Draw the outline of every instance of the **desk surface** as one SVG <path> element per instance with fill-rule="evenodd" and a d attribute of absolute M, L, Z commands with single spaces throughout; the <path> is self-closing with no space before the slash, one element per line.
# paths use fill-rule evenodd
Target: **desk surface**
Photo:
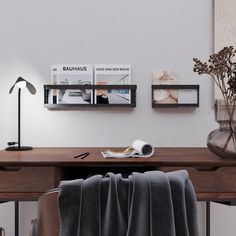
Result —
<path fill-rule="evenodd" d="M 0 151 L 0 166 L 72 166 L 87 166 L 102 165 L 106 166 L 111 165 L 132 165 L 155 166 L 171 166 L 175 165 L 180 166 L 220 166 L 236 166 L 236 160 L 223 160 L 213 154 L 206 148 L 184 148 L 180 147 L 176 148 L 156 148 L 154 156 L 149 158 L 103 158 L 101 151 L 109 149 L 116 150 L 119 148 L 96 148 L 92 147 L 70 148 L 53 147 L 55 148 L 35 148 L 30 151 L 6 151 L 4 150 Z M 73 157 L 84 152 L 88 152 L 91 154 L 83 159 Z"/>
<path fill-rule="evenodd" d="M 192 181 L 199 200 L 236 201 L 236 183 L 235 179 L 236 173 L 236 160 L 224 160 L 211 153 L 207 148 L 169 148 L 156 148 L 154 156 L 149 158 L 112 158 L 104 159 L 100 151 L 108 149 L 119 150 L 119 148 L 96 148 L 92 147 L 74 148 L 35 148 L 30 151 L 0 151 L 0 200 L 36 200 L 45 192 L 50 189 L 57 187 L 60 180 L 65 179 L 80 178 L 83 171 L 98 171 L 98 167 L 102 167 L 107 172 L 112 171 L 112 168 L 122 172 L 121 167 L 125 170 L 137 171 L 150 169 L 157 170 L 161 170 L 165 172 L 183 169 L 187 170 Z M 88 151 L 90 155 L 83 159 L 73 157 L 77 155 Z M 74 171 L 76 175 L 71 175 Z"/>

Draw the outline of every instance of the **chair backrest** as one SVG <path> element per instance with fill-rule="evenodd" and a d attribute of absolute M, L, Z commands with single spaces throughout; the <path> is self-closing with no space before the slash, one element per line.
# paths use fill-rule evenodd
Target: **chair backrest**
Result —
<path fill-rule="evenodd" d="M 39 211 L 38 222 L 39 236 L 59 236 L 59 231 L 60 225 L 58 207 L 58 190 L 53 190 L 46 193 L 40 197 L 39 202 Z"/>
<path fill-rule="evenodd" d="M 5 236 L 5 232 L 4 228 L 0 227 L 0 236 Z"/>

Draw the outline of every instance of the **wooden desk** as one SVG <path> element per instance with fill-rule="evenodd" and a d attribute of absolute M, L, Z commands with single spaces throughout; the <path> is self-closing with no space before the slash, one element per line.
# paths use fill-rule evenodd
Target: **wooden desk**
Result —
<path fill-rule="evenodd" d="M 223 160 L 209 152 L 207 148 L 160 148 L 156 149 L 155 155 L 150 158 L 109 159 L 104 159 L 101 154 L 101 151 L 109 148 L 36 148 L 31 151 L 15 152 L 0 151 L 0 201 L 11 200 L 15 201 L 24 200 L 36 200 L 45 192 L 50 189 L 57 187 L 60 180 L 85 177 L 90 173 L 101 173 L 111 171 L 128 173 L 135 171 L 155 170 L 170 171 L 182 169 L 187 169 L 196 191 L 198 200 L 205 201 L 231 201 L 236 200 L 236 160 Z M 75 159 L 74 156 L 86 152 L 90 152 L 89 156 L 82 160 L 79 158 Z"/>

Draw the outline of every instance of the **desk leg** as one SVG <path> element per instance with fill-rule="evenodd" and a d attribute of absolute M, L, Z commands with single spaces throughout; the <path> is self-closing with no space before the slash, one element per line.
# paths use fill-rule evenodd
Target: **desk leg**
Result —
<path fill-rule="evenodd" d="M 210 236 L 210 201 L 207 201 L 206 204 L 206 236 Z"/>
<path fill-rule="evenodd" d="M 19 202 L 17 201 L 15 201 L 15 236 L 19 236 Z"/>

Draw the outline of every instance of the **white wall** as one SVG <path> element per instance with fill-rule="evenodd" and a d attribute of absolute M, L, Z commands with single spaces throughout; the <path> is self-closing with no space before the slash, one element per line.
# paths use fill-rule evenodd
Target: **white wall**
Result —
<path fill-rule="evenodd" d="M 4 227 L 6 235 L 7 236 L 13 236 L 14 234 L 14 203 L 12 202 L 8 203 L 1 203 L 0 208 L 0 227 Z"/>
<path fill-rule="evenodd" d="M 29 230 L 31 226 L 31 222 L 32 220 L 37 218 L 37 210 L 38 204 L 34 202 L 21 202 L 20 205 L 20 209 L 19 216 L 20 220 L 19 224 L 20 226 L 19 235 L 22 236 L 28 236 L 29 234 Z M 11 235 L 10 233 L 9 236 Z"/>
<path fill-rule="evenodd" d="M 192 57 L 206 58 L 212 51 L 212 0 L 182 0 L 178 1 L 166 0 L 113 1 L 109 0 L 65 1 L 60 0 L 42 1 L 36 1 L 24 0 L 20 1 L 0 0 L 0 98 L 1 104 L 0 127 L 0 145 L 3 149 L 8 141 L 13 141 L 17 139 L 17 94 L 8 95 L 8 90 L 19 75 L 25 78 L 34 84 L 38 91 L 34 97 L 24 91 L 22 101 L 22 144 L 37 146 L 126 146 L 137 138 L 147 140 L 158 147 L 165 146 L 206 146 L 207 133 L 216 127 L 211 106 L 212 87 L 211 80 L 207 77 L 200 77 L 192 72 Z M 102 63 L 123 63 L 132 65 L 133 83 L 138 85 L 137 96 L 137 107 L 133 110 L 114 110 L 56 111 L 49 111 L 43 107 L 43 84 L 50 84 L 50 64 L 87 63 L 91 64 Z M 177 71 L 181 82 L 200 84 L 201 89 L 200 98 L 200 108 L 195 110 L 183 109 L 153 110 L 151 106 L 151 72 L 156 69 L 169 69 Z"/>
<path fill-rule="evenodd" d="M 0 75 L 1 83 L 0 94 L 2 114 L 1 137 L 0 142 L 3 148 L 7 141 L 16 139 L 16 107 L 17 93 L 8 96 L 8 90 L 19 75 L 27 79 L 37 86 L 38 92 L 34 97 L 25 92 L 23 96 L 22 127 L 22 143 L 35 146 L 117 146 L 127 145 L 137 138 L 143 138 L 158 146 L 205 146 L 207 133 L 215 126 L 213 119 L 213 113 L 210 107 L 211 101 L 211 80 L 206 77 L 200 77 L 192 72 L 193 63 L 192 58 L 196 56 L 204 59 L 212 50 L 212 7 L 211 0 L 190 1 L 184 0 L 174 2 L 170 0 L 162 1 L 153 0 L 147 1 L 110 1 L 106 0 L 100 1 L 91 0 L 85 1 L 21 1 L 9 1 L 0 0 L 0 29 L 1 33 L 0 58 Z M 50 65 L 62 63 L 126 63 L 132 65 L 133 83 L 138 85 L 137 98 L 137 107 L 134 111 L 130 110 L 97 110 L 69 112 L 55 112 L 49 111 L 43 107 L 43 84 L 50 84 Z M 179 73 L 180 80 L 192 83 L 199 83 L 201 87 L 201 105 L 199 109 L 193 110 L 153 110 L 150 105 L 151 85 L 151 74 L 154 69 L 173 69 Z M 111 129 L 116 134 L 111 136 Z M 148 125 L 143 125 L 144 120 Z"/>

